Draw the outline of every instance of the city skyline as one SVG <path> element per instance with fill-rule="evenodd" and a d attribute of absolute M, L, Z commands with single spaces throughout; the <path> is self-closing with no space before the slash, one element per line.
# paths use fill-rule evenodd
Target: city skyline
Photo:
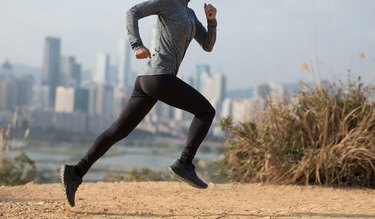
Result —
<path fill-rule="evenodd" d="M 194 41 L 191 45 L 179 73 L 183 77 L 193 75 L 196 64 L 208 64 L 216 71 L 220 71 L 228 76 L 228 89 L 253 87 L 257 82 L 274 81 L 280 83 L 294 82 L 300 80 L 307 80 L 317 75 L 322 78 L 335 79 L 345 79 L 350 68 L 354 77 L 361 76 L 366 81 L 371 81 L 374 76 L 374 56 L 375 46 L 372 42 L 375 36 L 375 30 L 371 22 L 375 17 L 371 9 L 375 7 L 375 2 L 367 0 L 359 2 L 347 0 L 300 0 L 262 1 L 240 0 L 235 3 L 213 0 L 209 2 L 218 7 L 218 41 L 212 53 L 204 53 Z M 126 38 L 125 21 L 126 10 L 142 0 L 116 1 L 109 3 L 97 0 L 74 2 L 67 1 L 51 3 L 45 0 L 37 0 L 32 2 L 22 2 L 3 0 L 0 10 L 0 29 L 2 36 L 0 43 L 0 60 L 8 59 L 15 64 L 21 63 L 38 67 L 42 65 L 41 55 L 43 48 L 43 40 L 45 36 L 57 36 L 63 40 L 63 54 L 75 56 L 84 69 L 90 68 L 93 73 L 95 69 L 95 58 L 98 52 L 108 53 L 114 58 L 118 51 L 117 39 Z M 155 22 L 155 17 L 141 19 L 141 34 L 145 44 L 150 46 L 152 27 Z M 188 5 L 195 10 L 199 19 L 204 23 L 203 1 L 193 0 Z M 133 71 L 139 72 L 147 61 L 139 61 L 132 58 Z M 301 62 L 307 62 L 315 74 L 306 74 L 300 67 Z M 365 54 L 365 60 L 359 58 L 360 53 Z M 88 6 L 90 10 L 82 10 Z"/>
<path fill-rule="evenodd" d="M 98 64 L 98 74 L 101 80 L 95 80 L 95 74 L 88 80 L 84 80 L 80 83 L 70 83 L 68 79 L 73 75 L 77 64 L 74 57 L 63 56 L 58 52 L 61 39 L 46 37 L 46 60 L 44 68 L 48 70 L 51 66 L 55 66 L 54 71 L 46 71 L 44 83 L 38 83 L 29 75 L 14 75 L 11 63 L 5 61 L 0 69 L 0 124 L 8 124 L 14 112 L 19 112 L 26 124 L 31 124 L 31 127 L 42 131 L 50 129 L 67 132 L 72 134 L 85 133 L 96 133 L 109 125 L 122 111 L 131 93 L 131 89 L 123 89 L 121 77 L 114 81 L 108 81 L 108 55 L 104 54 L 99 55 Z M 158 101 L 151 111 L 137 128 L 149 133 L 163 133 L 178 137 L 189 127 L 192 115 Z M 203 65 L 208 71 L 200 76 L 200 92 L 216 107 L 217 113 L 215 119 L 214 130 L 219 130 L 218 123 L 221 116 L 221 103 L 225 97 L 226 89 L 225 76 L 219 73 L 212 73 L 209 66 Z M 72 77 L 73 81 L 81 82 L 81 74 L 75 74 L 79 77 Z M 194 80 L 187 78 L 188 83 L 194 86 Z M 50 93 L 54 93 L 54 103 L 50 99 Z M 95 122 L 90 122 L 94 116 Z M 56 59 L 61 61 L 55 63 Z"/>

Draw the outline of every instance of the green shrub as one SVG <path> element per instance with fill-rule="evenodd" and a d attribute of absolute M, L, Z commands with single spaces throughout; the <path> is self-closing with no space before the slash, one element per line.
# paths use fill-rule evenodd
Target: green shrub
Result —
<path fill-rule="evenodd" d="M 0 185 L 20 185 L 25 184 L 33 180 L 35 176 L 36 170 L 35 164 L 25 153 L 21 153 L 21 154 L 14 158 L 4 157 L 0 157 Z"/>
<path fill-rule="evenodd" d="M 260 182 L 294 184 L 342 185 L 375 187 L 375 104 L 369 100 L 369 93 L 374 90 L 372 86 L 364 86 L 359 80 L 354 82 L 350 81 L 345 85 L 325 87 L 319 87 L 311 89 L 304 89 L 296 93 L 294 100 L 281 104 L 270 104 L 258 117 L 257 123 L 250 121 L 234 124 L 230 119 L 226 118 L 222 121 L 222 127 L 226 132 L 226 148 L 223 159 L 217 163 L 218 170 L 232 181 L 249 182 Z"/>

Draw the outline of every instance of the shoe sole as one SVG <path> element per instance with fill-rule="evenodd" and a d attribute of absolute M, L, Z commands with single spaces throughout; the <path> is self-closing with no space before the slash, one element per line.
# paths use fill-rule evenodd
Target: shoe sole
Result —
<path fill-rule="evenodd" d="M 67 203 L 70 207 L 74 207 L 74 204 L 73 206 L 69 203 L 66 191 L 66 189 L 64 181 L 65 165 L 62 165 L 60 169 L 60 176 L 62 189 L 64 193 L 66 202 L 66 205 Z"/>
<path fill-rule="evenodd" d="M 177 174 L 174 171 L 171 167 L 169 167 L 170 173 L 178 179 L 186 183 L 195 188 L 200 189 L 206 189 L 206 187 L 202 187 L 197 185 L 192 182 L 185 179 L 181 177 Z"/>

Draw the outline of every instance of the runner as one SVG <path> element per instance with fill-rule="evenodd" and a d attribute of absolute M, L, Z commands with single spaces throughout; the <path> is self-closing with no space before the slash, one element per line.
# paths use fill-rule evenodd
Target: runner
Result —
<path fill-rule="evenodd" d="M 150 58 L 146 68 L 137 76 L 131 96 L 117 120 L 106 130 L 98 136 L 82 159 L 75 165 L 63 165 L 60 172 L 65 194 L 69 205 L 75 207 L 75 194 L 84 176 L 93 164 L 108 151 L 110 147 L 127 136 L 136 127 L 152 108 L 158 100 L 169 105 L 192 113 L 194 117 L 190 126 L 185 147 L 179 159 L 169 167 L 172 174 L 184 181 L 197 188 L 203 189 L 207 188 L 207 184 L 198 177 L 195 171 L 195 167 L 192 162 L 198 149 L 208 132 L 216 111 L 204 96 L 176 76 L 190 42 L 195 39 L 205 51 L 212 52 L 216 39 L 216 8 L 210 4 L 204 4 L 204 8 L 207 19 L 207 30 L 197 18 L 193 10 L 188 7 L 189 0 L 149 0 L 136 5 L 127 12 L 127 22 L 126 26 L 130 43 L 136 58 L 141 59 Z M 158 33 L 156 49 L 151 53 L 144 45 L 140 37 L 138 20 L 151 15 L 158 15 L 157 25 Z"/>

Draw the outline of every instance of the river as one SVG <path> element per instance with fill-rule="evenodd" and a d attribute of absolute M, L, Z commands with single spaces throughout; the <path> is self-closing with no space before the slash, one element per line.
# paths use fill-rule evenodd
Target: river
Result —
<path fill-rule="evenodd" d="M 95 163 L 87 174 L 84 179 L 87 181 L 98 181 L 102 180 L 104 175 L 109 172 L 126 172 L 143 168 L 149 168 L 156 171 L 167 171 L 169 166 L 179 157 L 182 149 L 178 147 L 164 146 L 134 145 L 114 145 L 104 156 Z M 14 149 L 7 153 L 11 156 L 15 156 L 24 151 L 30 159 L 34 161 L 37 169 L 37 181 L 46 182 L 54 182 L 58 181 L 58 173 L 61 165 L 65 163 L 74 164 L 82 157 L 87 150 L 87 147 L 78 147 L 71 143 L 67 143 L 54 146 L 48 146 L 44 145 L 38 146 L 35 145 L 17 149 Z M 201 149 L 197 152 L 196 160 L 203 160 L 207 163 L 215 161 L 221 154 L 215 150 Z"/>

